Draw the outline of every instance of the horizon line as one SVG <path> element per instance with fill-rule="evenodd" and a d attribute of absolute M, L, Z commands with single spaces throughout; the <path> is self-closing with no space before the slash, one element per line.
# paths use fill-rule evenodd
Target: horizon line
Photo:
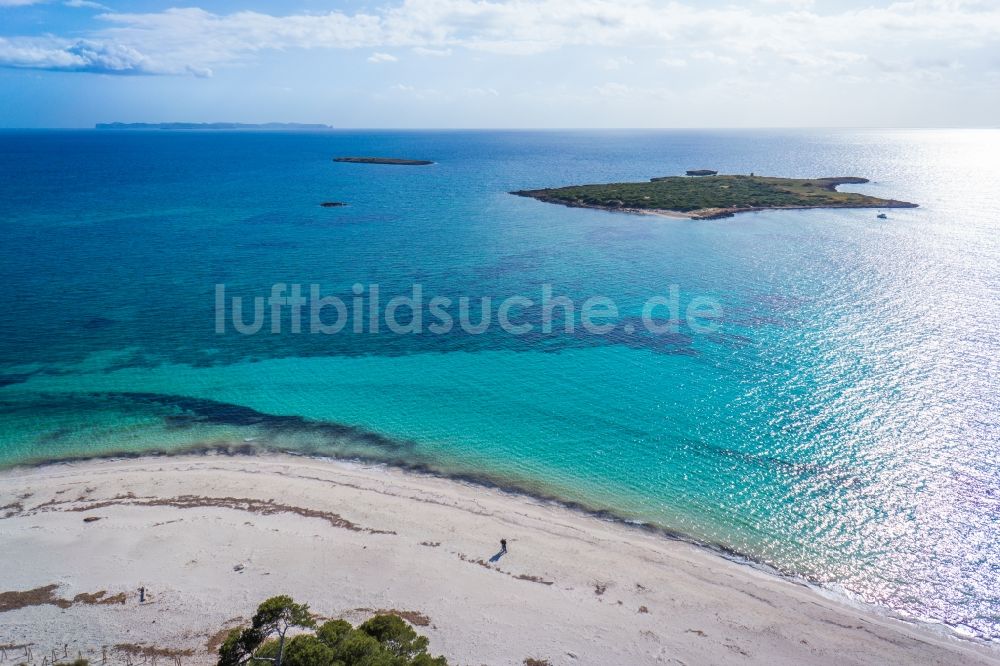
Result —
<path fill-rule="evenodd" d="M 476 126 L 471 127 L 339 126 L 320 123 L 280 121 L 247 122 L 241 121 L 109 121 L 91 125 L 69 126 L 0 126 L 0 131 L 31 131 L 48 130 L 121 132 L 150 130 L 179 132 L 190 131 L 207 131 L 234 132 L 242 131 L 311 132 L 315 133 L 345 131 L 572 131 L 691 131 L 724 130 L 755 131 L 760 130 L 1000 130 L 1000 125 L 965 126 L 943 125 L 865 125 L 737 126 L 649 126 L 575 127 L 571 126 L 499 127 Z M 152 125 L 181 123 L 195 125 L 208 125 L 222 123 L 245 125 L 327 125 L 324 127 L 257 128 L 251 127 L 222 129 L 148 128 L 99 128 L 95 125 L 109 125 L 117 122 L 127 125 L 143 124 Z"/>

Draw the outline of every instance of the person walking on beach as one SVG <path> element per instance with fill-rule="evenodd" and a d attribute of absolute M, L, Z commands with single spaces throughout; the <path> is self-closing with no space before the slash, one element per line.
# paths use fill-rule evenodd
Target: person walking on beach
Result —
<path fill-rule="evenodd" d="M 507 551 L 507 541 L 504 537 L 500 540 L 501 548 L 501 553 L 506 555 Z"/>

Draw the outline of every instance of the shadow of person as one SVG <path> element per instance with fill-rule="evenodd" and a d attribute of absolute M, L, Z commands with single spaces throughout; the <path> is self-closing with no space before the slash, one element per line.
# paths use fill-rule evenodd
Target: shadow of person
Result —
<path fill-rule="evenodd" d="M 489 561 L 490 563 L 494 563 L 498 561 L 506 554 L 506 550 L 500 550 L 500 551 L 490 558 Z"/>

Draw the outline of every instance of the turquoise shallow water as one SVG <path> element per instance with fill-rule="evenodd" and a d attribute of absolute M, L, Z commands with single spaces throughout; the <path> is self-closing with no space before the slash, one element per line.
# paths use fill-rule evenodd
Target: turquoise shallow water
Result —
<path fill-rule="evenodd" d="M 380 132 L 268 133 L 39 131 L 0 133 L 0 277 L 6 293 L 0 327 L 0 465 L 86 455 L 244 445 L 373 458 L 482 478 L 660 526 L 845 591 L 856 598 L 983 637 L 1000 638 L 1000 472 L 996 464 L 1000 441 L 1000 193 L 1000 131 L 601 132 Z M 494 326 L 481 335 L 307 334 L 215 333 L 215 284 L 225 284 L 230 295 L 266 296 L 274 282 L 315 284 L 350 303 L 352 285 L 377 283 L 388 298 L 420 283 L 427 295 L 540 298 L 542 284 L 577 301 L 599 294 L 614 299 L 623 321 L 637 325 L 643 301 L 677 284 L 682 307 L 696 297 L 713 298 L 723 309 L 716 331 L 661 335 L 539 333 L 515 337 Z M 878 222 L 872 210 L 766 212 L 706 223 L 563 208 L 508 195 L 513 189 L 667 176 L 692 167 L 791 176 L 862 175 L 873 180 L 852 190 L 921 203 Z M 329 159 L 342 153 L 430 158 L 437 164 L 422 168 L 336 164 Z M 538 322 L 538 310 L 517 310 L 520 321 Z M 321 209 L 326 200 L 347 201 L 346 208 Z"/>

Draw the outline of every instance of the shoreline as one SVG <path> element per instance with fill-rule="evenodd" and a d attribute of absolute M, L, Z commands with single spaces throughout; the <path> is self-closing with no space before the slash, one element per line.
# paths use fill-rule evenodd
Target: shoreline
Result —
<path fill-rule="evenodd" d="M 680 211 L 665 209 L 650 209 L 608 206 L 593 204 L 571 204 L 559 201 L 537 199 L 545 203 L 553 203 L 571 208 L 580 208 L 629 214 L 650 215 L 674 219 L 705 220 L 713 220 L 734 217 L 740 213 L 748 213 L 770 211 L 802 210 L 845 209 L 861 210 L 866 209 L 876 209 L 915 208 L 920 206 L 904 202 L 892 201 L 888 204 L 882 205 L 842 205 L 742 207 L 708 208 L 686 211 Z"/>
<path fill-rule="evenodd" d="M 423 462 L 412 462 L 404 459 L 361 455 L 338 455 L 335 451 L 323 454 L 262 446 L 249 442 L 219 444 L 197 444 L 175 449 L 148 449 L 140 451 L 111 451 L 102 453 L 39 459 L 0 467 L 0 480 L 5 473 L 17 470 L 31 470 L 68 465 L 149 459 L 154 460 L 180 458 L 259 458 L 264 460 L 273 457 L 308 460 L 335 465 L 355 465 L 393 470 L 403 474 L 471 487 L 512 497 L 553 506 L 587 519 L 603 522 L 693 547 L 741 566 L 751 567 L 768 575 L 817 590 L 843 602 L 902 621 L 934 627 L 940 626 L 946 633 L 959 639 L 988 644 L 987 640 L 963 634 L 945 625 L 913 618 L 886 607 L 852 599 L 847 595 L 825 587 L 821 581 L 805 573 L 777 566 L 720 542 L 704 540 L 644 519 L 630 517 L 611 507 L 592 505 L 579 500 L 568 499 L 540 487 L 503 480 L 492 474 L 445 470 Z"/>
<path fill-rule="evenodd" d="M 565 654 L 603 655 L 613 663 L 627 653 L 629 663 L 659 663 L 663 654 L 686 655 L 696 663 L 710 661 L 878 663 L 918 658 L 927 663 L 1000 663 L 1000 649 L 976 639 L 961 640 L 946 628 L 906 621 L 833 598 L 833 594 L 686 540 L 665 537 L 653 530 L 505 489 L 391 466 L 272 453 L 247 455 L 193 454 L 43 463 L 0 470 L 0 528 L 12 560 L 31 563 L 10 575 L 3 592 L 31 590 L 58 582 L 57 595 L 64 599 L 101 590 L 117 596 L 145 584 L 154 594 L 169 588 L 169 609 L 160 609 L 149 643 L 157 647 L 196 650 L 187 658 L 196 663 L 212 663 L 201 635 L 230 618 L 248 615 L 265 592 L 288 592 L 327 615 L 365 608 L 394 608 L 428 615 L 432 649 L 460 663 L 519 663 L 528 656 L 558 663 L 580 663 Z M 1 614 L 23 633 L 50 623 L 53 614 L 75 618 L 65 626 L 103 644 L 126 643 L 130 630 L 132 599 L 124 605 L 31 606 Z M 332 599 L 307 592 L 313 573 L 334 562 L 317 562 L 311 544 L 318 540 L 326 550 L 350 549 L 335 558 L 341 581 Z M 255 550 L 264 569 L 248 591 L 246 577 L 215 590 L 219 598 L 209 603 L 197 581 L 216 588 L 248 554 Z M 226 543 L 208 562 L 185 563 L 186 553 L 216 538 Z M 512 541 L 511 552 L 495 566 L 486 562 L 503 534 Z M 100 576 L 101 562 L 109 542 L 120 546 L 112 551 L 114 581 Z M 496 612 L 469 616 L 463 598 L 476 600 Z M 261 539 L 264 522 L 288 548 Z M 158 562 L 159 579 L 148 579 L 146 556 Z M 88 615 L 101 615 L 100 627 L 88 626 Z M 116 578 L 127 571 L 134 576 L 131 585 Z M 62 646 L 54 635 L 39 640 Z M 766 633 L 748 626 L 763 621 Z M 552 631 L 553 617 L 564 623 Z M 686 627 L 673 626 L 679 616 Z"/>
<path fill-rule="evenodd" d="M 720 542 L 705 540 L 643 519 L 630 517 L 611 507 L 594 505 L 578 500 L 568 499 L 541 487 L 504 480 L 492 474 L 445 470 L 423 462 L 413 462 L 400 458 L 384 458 L 354 454 L 340 455 L 335 452 L 319 453 L 261 446 L 256 440 L 237 443 L 198 443 L 175 449 L 150 449 L 139 451 L 111 451 L 104 453 L 32 460 L 0 467 L 0 482 L 6 473 L 68 466 L 135 461 L 149 461 L 179 459 L 258 459 L 264 461 L 286 458 L 332 465 L 386 470 L 404 475 L 496 493 L 507 497 L 554 507 L 586 519 L 608 524 L 663 540 L 693 547 L 707 554 L 794 584 L 804 586 L 840 603 L 895 620 L 927 629 L 958 640 L 996 647 L 1000 656 L 1000 642 L 961 632 L 956 628 L 937 621 L 917 618 L 886 606 L 855 599 L 849 593 L 836 590 L 809 574 L 772 564 Z"/>

